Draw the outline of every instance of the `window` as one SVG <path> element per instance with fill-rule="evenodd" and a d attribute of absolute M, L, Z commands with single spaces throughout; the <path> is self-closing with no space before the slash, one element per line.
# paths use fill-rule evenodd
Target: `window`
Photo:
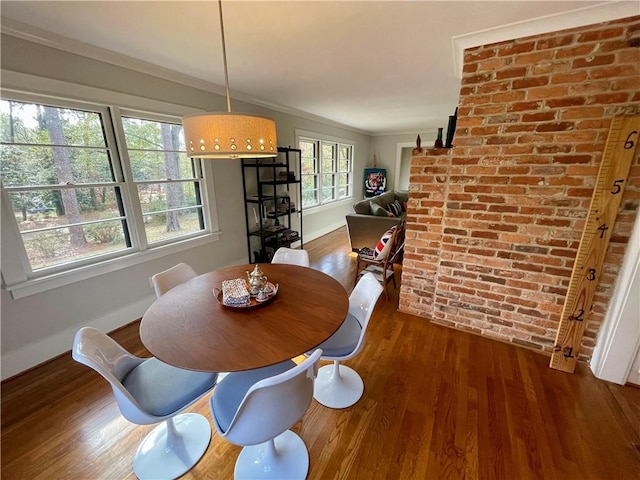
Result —
<path fill-rule="evenodd" d="M 151 244 L 180 236 L 204 230 L 204 220 L 202 210 L 200 173 L 199 168 L 200 164 L 187 157 L 181 125 L 146 120 L 138 118 L 123 116 L 122 121 L 129 162 L 143 216 L 146 239 Z"/>
<path fill-rule="evenodd" d="M 200 162 L 186 157 L 181 124 L 128 112 L 120 113 L 119 108 L 70 102 L 61 103 L 16 100 L 5 98 L 0 101 L 0 168 L 3 200 L 9 203 L 27 278 L 37 278 L 145 250 L 207 233 L 202 200 L 203 176 Z"/>
<path fill-rule="evenodd" d="M 299 144 L 301 151 L 302 170 L 301 174 L 303 203 L 304 208 L 322 205 L 342 199 L 351 198 L 353 146 L 336 142 L 300 137 Z"/>

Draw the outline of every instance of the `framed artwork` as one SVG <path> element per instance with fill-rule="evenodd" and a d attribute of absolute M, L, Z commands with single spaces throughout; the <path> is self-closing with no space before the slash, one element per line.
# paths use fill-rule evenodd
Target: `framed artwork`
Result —
<path fill-rule="evenodd" d="M 386 169 L 372 168 L 365 168 L 364 173 L 365 197 L 373 197 L 381 194 L 386 191 Z"/>

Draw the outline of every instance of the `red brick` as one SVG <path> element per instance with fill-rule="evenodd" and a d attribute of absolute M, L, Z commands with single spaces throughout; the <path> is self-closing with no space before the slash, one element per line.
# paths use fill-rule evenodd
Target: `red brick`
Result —
<path fill-rule="evenodd" d="M 504 199 L 503 197 L 495 196 L 479 195 L 478 197 L 478 201 L 484 203 L 504 203 Z"/>
<path fill-rule="evenodd" d="M 556 142 L 560 143 L 565 142 L 577 143 L 584 142 L 592 142 L 596 141 L 598 136 L 597 132 L 587 131 L 575 131 L 562 132 L 556 132 L 555 137 Z"/>
<path fill-rule="evenodd" d="M 512 68 L 501 70 L 495 71 L 495 78 L 498 80 L 502 80 L 512 78 L 524 77 L 527 72 L 526 68 L 521 67 L 519 68 Z"/>
<path fill-rule="evenodd" d="M 470 64 L 465 64 L 463 67 L 463 73 L 473 73 L 477 71 L 478 71 L 479 67 L 478 63 L 468 63 Z"/>
<path fill-rule="evenodd" d="M 475 49 L 470 49 L 465 52 L 464 59 L 464 63 L 470 63 L 468 62 L 478 61 L 493 57 L 496 55 L 496 51 L 493 49 L 489 49 L 477 48 Z"/>
<path fill-rule="evenodd" d="M 593 190 L 591 189 L 582 189 L 574 188 L 572 189 L 568 189 L 567 192 L 567 196 L 572 197 L 591 197 Z"/>
<path fill-rule="evenodd" d="M 494 135 L 498 133 L 499 133 L 499 127 L 497 126 L 484 126 L 482 127 L 477 127 L 471 128 L 470 133 L 472 135 L 477 136 Z"/>
<path fill-rule="evenodd" d="M 593 118 L 599 118 L 603 117 L 605 113 L 605 109 L 602 107 L 578 107 L 576 108 L 568 108 L 564 110 L 561 114 L 561 118 L 564 120 L 582 119 Z"/>
<path fill-rule="evenodd" d="M 526 166 L 503 166 L 498 169 L 498 174 L 505 175 L 525 175 L 530 173 L 532 167 Z"/>
<path fill-rule="evenodd" d="M 593 68 L 589 71 L 589 79 L 595 79 L 610 78 L 630 76 L 638 75 L 639 71 L 639 67 L 634 65 L 615 65 L 612 66 Z"/>
<path fill-rule="evenodd" d="M 535 130 L 535 125 L 531 124 L 513 124 L 509 125 L 502 125 L 502 132 L 505 134 L 511 133 L 534 132 Z"/>
<path fill-rule="evenodd" d="M 465 192 L 474 193 L 491 193 L 493 189 L 494 188 L 490 186 L 474 185 L 466 185 L 464 186 L 464 190 Z"/>
<path fill-rule="evenodd" d="M 508 91 L 510 92 L 496 93 L 491 96 L 491 101 L 495 103 L 509 103 L 524 100 L 525 96 L 525 92 L 519 91 Z M 507 109 L 503 109 L 504 112 Z"/>
<path fill-rule="evenodd" d="M 592 67 L 598 65 L 608 65 L 613 64 L 615 60 L 615 57 L 612 53 L 607 55 L 589 56 L 575 59 L 572 63 L 572 68 L 574 69 L 588 67 Z"/>
<path fill-rule="evenodd" d="M 572 122 L 554 122 L 552 123 L 546 123 L 539 125 L 536 129 L 537 132 L 548 132 L 563 131 L 570 130 L 575 128 L 575 124 Z"/>
<path fill-rule="evenodd" d="M 538 50 L 555 49 L 573 44 L 575 40 L 575 35 L 565 35 L 563 36 L 556 36 L 542 39 L 537 41 L 535 45 L 535 49 Z"/>
<path fill-rule="evenodd" d="M 580 43 L 591 42 L 619 37 L 624 36 L 624 29 L 619 27 L 614 28 L 603 30 L 597 30 L 589 32 L 586 32 L 578 36 L 577 41 Z"/>
<path fill-rule="evenodd" d="M 512 144 L 516 142 L 517 138 L 518 137 L 512 136 L 493 136 L 486 138 L 485 144 L 489 145 L 506 144 Z"/>
<path fill-rule="evenodd" d="M 497 92 L 506 91 L 510 89 L 510 82 L 498 82 L 492 81 L 494 82 L 490 82 L 478 85 L 476 88 L 478 94 L 494 93 Z"/>
<path fill-rule="evenodd" d="M 540 77 L 533 77 L 520 79 L 512 81 L 512 87 L 514 90 L 519 89 L 528 89 L 534 87 L 543 86 L 549 84 L 549 76 L 542 76 Z"/>
<path fill-rule="evenodd" d="M 634 64 L 640 62 L 640 54 L 637 49 L 633 49 L 629 50 L 618 52 L 617 63 L 630 63 Z"/>
<path fill-rule="evenodd" d="M 544 181 L 542 177 L 522 176 L 515 176 L 510 178 L 509 183 L 513 185 L 537 185 Z"/>
<path fill-rule="evenodd" d="M 640 90 L 640 75 L 630 77 L 618 79 L 613 79 L 610 85 L 612 91 L 629 91 Z"/>
<path fill-rule="evenodd" d="M 578 97 L 569 97 L 557 99 L 550 99 L 545 102 L 546 106 L 550 108 L 562 108 L 572 106 L 585 105 L 586 101 L 585 97 L 582 96 Z"/>
<path fill-rule="evenodd" d="M 553 74 L 561 74 L 570 71 L 571 67 L 568 63 L 563 61 L 564 62 L 549 62 L 536 64 L 529 67 L 529 75 L 533 76 Z"/>
<path fill-rule="evenodd" d="M 556 219 L 542 218 L 535 221 L 536 224 L 541 225 L 545 225 L 557 227 L 570 227 L 572 223 L 566 220 Z"/>
<path fill-rule="evenodd" d="M 564 176 L 559 178 L 550 178 L 546 179 L 546 183 L 551 186 L 560 186 L 558 185 L 567 186 L 583 186 L 583 179 L 576 177 Z"/>
<path fill-rule="evenodd" d="M 566 58 L 568 59 L 576 57 L 586 56 L 597 50 L 597 45 L 593 44 L 588 44 L 584 45 L 579 45 L 574 47 L 559 49 L 555 52 L 555 59 L 561 59 Z"/>
<path fill-rule="evenodd" d="M 526 98 L 529 100 L 546 99 L 552 98 L 563 97 L 567 95 L 568 91 L 568 87 L 566 86 L 556 86 L 546 87 L 532 88 L 528 90 Z"/>
<path fill-rule="evenodd" d="M 538 110 L 543 106 L 543 102 L 535 102 L 532 101 L 528 102 L 515 102 L 511 104 L 507 107 L 507 111 L 513 112 L 517 112 L 534 110 Z"/>
<path fill-rule="evenodd" d="M 514 65 L 530 65 L 534 66 L 538 64 L 553 60 L 554 55 L 553 51 L 538 51 L 530 53 L 519 55 L 515 57 Z"/>
<path fill-rule="evenodd" d="M 506 109 L 506 105 L 496 104 L 492 104 L 490 105 L 482 106 L 478 106 L 474 107 L 473 111 L 473 115 L 482 117 L 488 115 L 493 115 L 503 113 Z"/>
<path fill-rule="evenodd" d="M 535 46 L 535 42 L 529 42 L 517 43 L 516 42 L 503 46 L 498 49 L 497 55 L 502 56 L 518 54 L 529 52 L 533 50 Z"/>
<path fill-rule="evenodd" d="M 600 103 L 608 104 L 617 103 L 626 103 L 629 99 L 630 94 L 626 92 L 617 92 L 615 93 L 607 93 L 603 94 L 595 95 L 589 99 L 589 104 Z"/>
<path fill-rule="evenodd" d="M 544 111 L 530 114 L 523 114 L 522 119 L 523 122 L 538 122 L 556 120 L 556 111 Z"/>
<path fill-rule="evenodd" d="M 610 123 L 610 119 L 602 118 L 597 119 L 578 120 L 576 123 L 576 129 L 608 129 Z"/>
<path fill-rule="evenodd" d="M 483 83 L 490 81 L 492 78 L 492 73 L 478 73 L 480 74 L 466 75 L 462 78 L 461 84 L 464 85 Z"/>
<path fill-rule="evenodd" d="M 561 153 L 568 153 L 572 150 L 572 146 L 567 144 L 561 145 L 554 144 L 552 145 L 540 145 L 536 146 L 536 152 L 540 154 Z"/>
<path fill-rule="evenodd" d="M 587 79 L 588 75 L 587 71 L 582 70 L 577 72 L 561 73 L 556 74 L 551 76 L 550 81 L 551 84 L 566 84 L 564 83 L 572 84 L 584 81 Z"/>
<path fill-rule="evenodd" d="M 484 71 L 493 70 L 498 70 L 508 66 L 513 62 L 510 58 L 502 57 L 500 58 L 493 58 L 478 62 L 477 64 L 480 70 Z M 496 78 L 505 78 L 497 76 Z"/>

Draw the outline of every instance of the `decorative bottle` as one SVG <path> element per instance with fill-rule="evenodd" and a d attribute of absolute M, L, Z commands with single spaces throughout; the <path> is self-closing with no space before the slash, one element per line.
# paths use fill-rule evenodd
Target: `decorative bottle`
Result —
<path fill-rule="evenodd" d="M 437 138 L 436 139 L 434 143 L 434 148 L 442 148 L 443 146 L 443 128 L 438 128 Z"/>

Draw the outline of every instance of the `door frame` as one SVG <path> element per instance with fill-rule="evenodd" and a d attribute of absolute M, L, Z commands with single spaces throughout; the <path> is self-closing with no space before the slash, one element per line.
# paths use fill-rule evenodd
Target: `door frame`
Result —
<path fill-rule="evenodd" d="M 626 382 L 640 348 L 640 210 L 638 210 L 635 222 L 612 297 L 599 333 L 589 367 L 597 378 L 624 385 Z"/>
<path fill-rule="evenodd" d="M 397 145 L 396 166 L 395 170 L 394 183 L 394 190 L 399 192 L 400 174 L 401 170 L 402 152 L 404 148 L 415 148 L 415 142 L 398 142 Z"/>

